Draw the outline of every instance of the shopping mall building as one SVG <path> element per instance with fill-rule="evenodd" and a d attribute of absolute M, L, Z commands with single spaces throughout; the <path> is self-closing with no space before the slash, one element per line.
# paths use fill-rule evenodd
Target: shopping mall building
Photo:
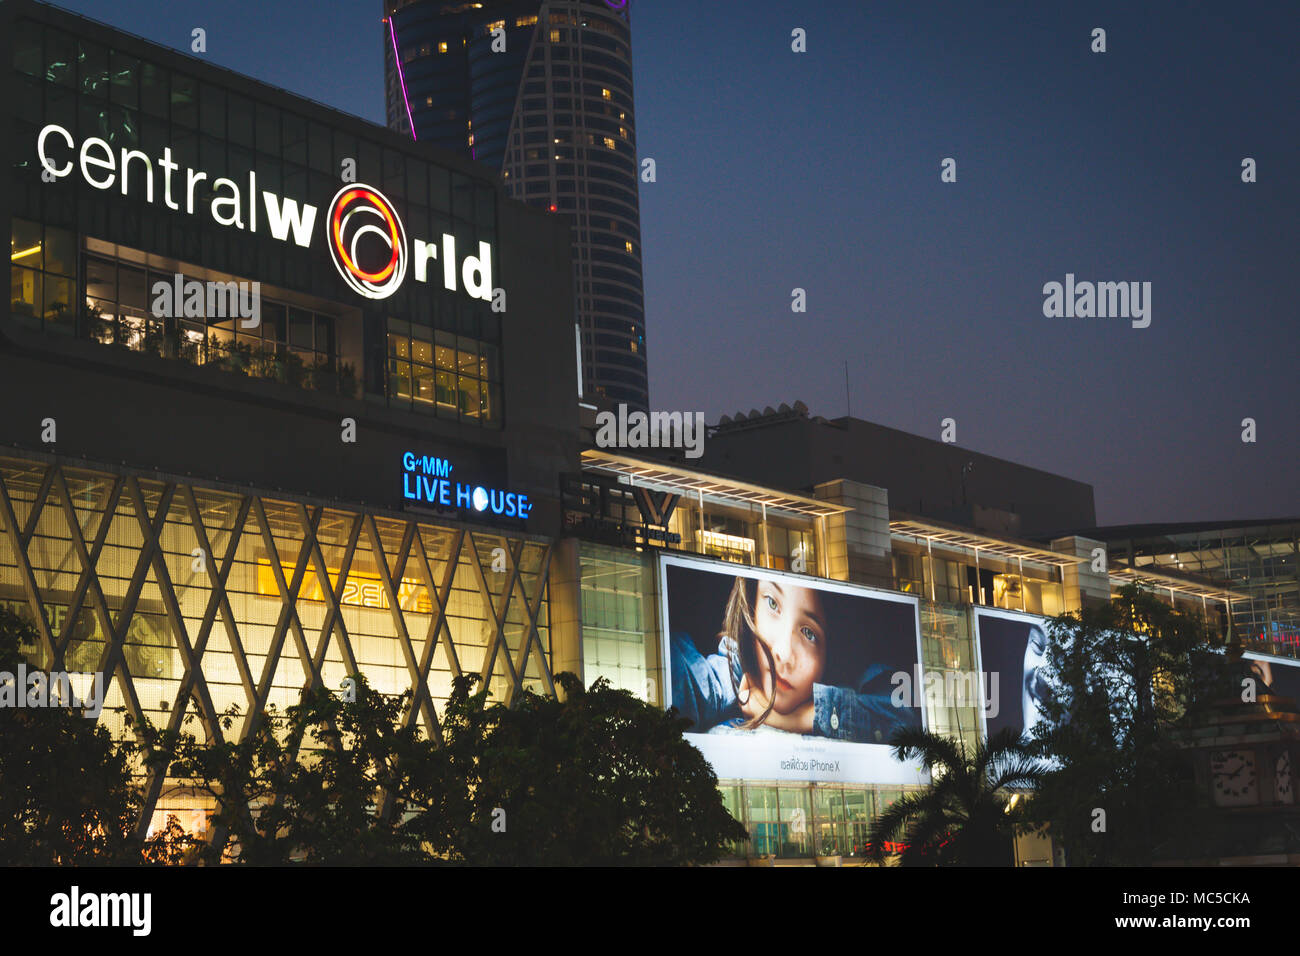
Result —
<path fill-rule="evenodd" d="M 923 778 L 888 756 L 887 735 L 898 725 L 927 726 L 973 742 L 986 732 L 1030 721 L 1043 620 L 1139 579 L 1227 628 L 1240 591 L 1165 568 L 1094 565 L 1098 541 L 1075 534 L 1042 541 L 895 506 L 905 475 L 877 485 L 851 474 L 763 482 L 596 444 L 578 399 L 569 227 L 559 218 L 506 197 L 490 168 L 57 9 L 21 0 L 0 7 L 0 63 L 9 86 L 0 215 L 11 231 L 11 296 L 0 328 L 0 602 L 32 620 L 39 636 L 28 657 L 43 668 L 105 675 L 104 725 L 122 735 L 127 715 L 175 728 L 191 713 L 214 738 L 250 733 L 252 717 L 225 731 L 216 717 L 233 705 L 249 716 L 360 672 L 385 693 L 414 692 L 407 720 L 434 734 L 454 676 L 477 673 L 501 702 L 528 690 L 552 695 L 558 671 L 599 679 L 692 716 L 728 806 L 752 834 L 733 856 L 803 862 L 860 854 L 871 818 Z M 745 728 L 753 693 L 739 690 L 764 667 L 759 642 L 802 662 L 762 727 Z M 144 830 L 175 813 L 189 830 L 205 826 L 205 800 L 159 776 L 145 780 Z M 1092 490 L 1061 479 L 1058 498 L 1089 522 Z M 1037 508 L 1053 499 L 1052 484 L 1023 468 Z M 1051 862 L 1045 841 L 1023 841 L 1020 862 Z M 930 675 L 958 693 L 924 694 Z M 906 684 L 906 700 L 880 706 Z"/>

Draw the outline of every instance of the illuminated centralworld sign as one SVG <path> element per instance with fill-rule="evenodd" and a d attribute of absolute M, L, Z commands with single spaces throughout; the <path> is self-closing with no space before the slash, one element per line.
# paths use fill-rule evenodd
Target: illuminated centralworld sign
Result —
<path fill-rule="evenodd" d="M 385 299 L 399 289 L 409 268 L 417 282 L 430 282 L 429 260 L 441 261 L 444 289 L 458 291 L 456 238 L 444 232 L 439 243 L 416 238 L 408 248 L 406 229 L 394 205 L 377 189 L 362 183 L 347 183 L 332 198 L 324 220 L 327 248 L 337 271 L 351 290 L 368 299 Z M 44 180 L 50 183 L 70 175 L 75 168 L 86 183 L 98 190 L 118 188 L 123 197 L 143 188 L 145 203 L 155 203 L 157 193 L 169 211 L 196 214 L 196 189 L 210 178 L 206 171 L 184 168 L 174 161 L 170 145 L 154 160 L 141 150 L 123 147 L 116 151 L 104 138 L 88 137 L 78 145 L 69 130 L 57 124 L 48 124 L 39 131 L 36 146 Z M 211 179 L 212 198 L 199 201 L 217 224 L 257 234 L 261 217 L 264 234 L 309 249 L 319 208 L 266 190 L 258 191 L 256 171 L 248 171 L 246 188 L 226 176 Z M 493 300 L 491 244 L 479 241 L 477 255 L 466 255 L 460 263 L 459 288 L 473 299 Z"/>

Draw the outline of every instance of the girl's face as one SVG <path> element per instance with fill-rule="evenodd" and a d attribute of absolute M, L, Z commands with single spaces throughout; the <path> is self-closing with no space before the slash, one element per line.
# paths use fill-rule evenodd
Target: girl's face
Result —
<path fill-rule="evenodd" d="M 1021 688 L 1022 699 L 1023 730 L 1027 735 L 1040 718 L 1044 695 L 1048 692 L 1046 683 L 1040 675 L 1039 670 L 1047 661 L 1047 639 L 1045 633 L 1038 627 L 1030 626 L 1023 664 L 1023 672 Z"/>
<path fill-rule="evenodd" d="M 775 667 L 775 675 L 770 675 L 766 654 L 758 653 L 761 687 L 774 689 L 774 711 L 783 715 L 790 714 L 812 697 L 814 683 L 819 682 L 825 669 L 826 631 L 824 613 L 817 593 L 804 587 L 761 580 L 757 586 L 756 606 L 753 613 L 755 636 L 770 650 Z"/>

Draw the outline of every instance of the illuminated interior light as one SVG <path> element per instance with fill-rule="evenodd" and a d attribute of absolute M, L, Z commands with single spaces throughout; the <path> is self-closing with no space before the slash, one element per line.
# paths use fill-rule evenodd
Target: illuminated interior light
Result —
<path fill-rule="evenodd" d="M 11 261 L 39 252 L 43 246 L 38 242 L 36 245 L 24 250 L 19 251 L 11 254 Z"/>

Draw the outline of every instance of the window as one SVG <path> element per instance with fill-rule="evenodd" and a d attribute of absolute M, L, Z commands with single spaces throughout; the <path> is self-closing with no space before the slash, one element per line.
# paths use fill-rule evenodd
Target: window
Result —
<path fill-rule="evenodd" d="M 603 99 L 607 100 L 611 100 L 611 91 L 607 88 L 601 87 L 601 95 Z"/>
<path fill-rule="evenodd" d="M 438 49 L 440 54 L 444 54 L 448 52 L 449 47 L 447 41 L 441 41 L 438 45 Z"/>
<path fill-rule="evenodd" d="M 628 253 L 633 253 L 633 247 L 631 241 L 625 241 L 625 248 Z"/>
<path fill-rule="evenodd" d="M 251 302 L 249 288 L 223 285 L 240 280 L 233 276 L 211 276 L 216 285 L 204 289 L 202 315 L 187 314 L 184 307 L 170 301 L 177 272 L 183 285 L 196 269 L 177 263 L 169 267 L 148 269 L 98 250 L 113 248 L 89 239 L 81 260 L 85 287 L 79 335 L 92 340 L 153 355 L 221 368 L 242 375 L 271 379 L 297 387 L 353 396 L 356 389 L 356 364 L 342 361 L 336 343 L 336 317 L 261 296 L 258 308 L 259 324 L 249 329 L 238 317 Z M 163 286 L 168 296 L 161 300 Z"/>
<path fill-rule="evenodd" d="M 500 422 L 500 385 L 496 347 L 492 345 L 445 331 L 432 331 L 390 318 L 388 338 L 388 394 L 397 404 L 432 411 L 441 416 L 495 425 Z"/>
<path fill-rule="evenodd" d="M 561 39 L 561 31 L 557 29 L 552 29 L 549 34 L 550 42 L 553 43 L 559 43 Z"/>
<path fill-rule="evenodd" d="M 538 17 L 534 15 L 530 16 L 525 16 L 517 18 L 515 22 L 516 27 L 522 27 L 534 25 L 538 22 Z"/>
<path fill-rule="evenodd" d="M 615 140 L 611 137 L 604 137 L 603 140 L 604 145 L 609 149 L 612 150 L 616 148 Z"/>
<path fill-rule="evenodd" d="M 25 318 L 32 324 L 44 323 L 46 330 L 70 333 L 75 330 L 76 321 L 75 239 L 71 232 L 15 218 L 11 222 L 11 316 Z"/>
<path fill-rule="evenodd" d="M 906 593 L 923 594 L 923 578 L 920 555 L 906 553 L 895 551 L 892 556 L 894 571 L 894 581 L 895 589 Z"/>

